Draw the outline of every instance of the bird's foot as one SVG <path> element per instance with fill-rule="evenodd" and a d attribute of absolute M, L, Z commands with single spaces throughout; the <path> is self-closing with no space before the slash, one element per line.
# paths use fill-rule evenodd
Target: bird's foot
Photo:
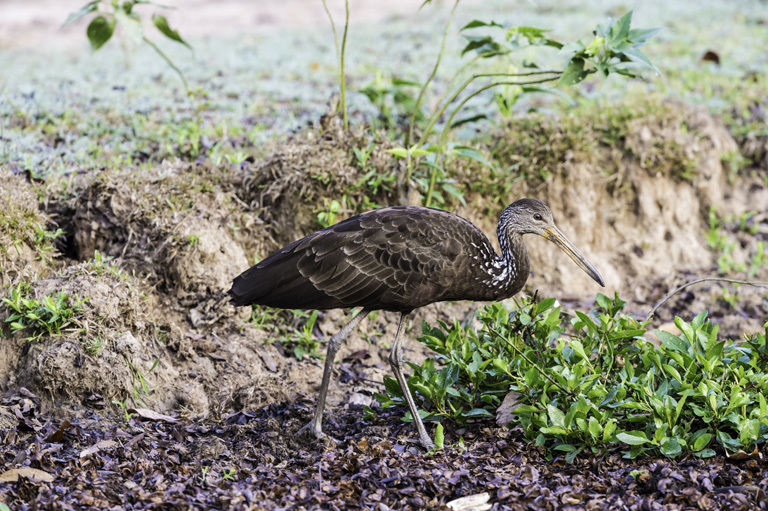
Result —
<path fill-rule="evenodd" d="M 297 433 L 297 435 L 308 435 L 314 438 L 321 440 L 327 441 L 331 441 L 336 444 L 340 444 L 341 441 L 323 432 L 320 425 L 316 425 L 314 419 L 301 428 Z"/>
<path fill-rule="evenodd" d="M 433 441 L 428 437 L 424 438 L 421 438 L 419 441 L 420 445 L 424 448 L 429 452 L 437 450 L 437 448 Z"/>

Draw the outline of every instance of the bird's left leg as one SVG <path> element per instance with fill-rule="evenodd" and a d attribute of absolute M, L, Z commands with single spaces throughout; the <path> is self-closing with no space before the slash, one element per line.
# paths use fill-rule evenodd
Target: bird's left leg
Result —
<path fill-rule="evenodd" d="M 363 309 L 348 323 L 329 340 L 321 385 L 318 396 L 315 414 L 313 420 L 301 429 L 300 432 L 307 428 L 315 438 L 321 438 L 326 435 L 322 431 L 322 418 L 328 389 L 334 361 L 336 354 L 342 343 L 353 329 L 357 327 L 360 322 L 370 314 L 371 310 Z"/>
<path fill-rule="evenodd" d="M 435 450 L 435 445 L 426 431 L 425 427 L 420 417 L 414 400 L 410 392 L 405 378 L 402 372 L 402 347 L 404 326 L 407 322 L 410 313 L 402 313 L 400 319 L 395 339 L 392 346 L 389 357 L 389 361 L 392 369 L 404 395 L 409 409 L 417 428 L 421 445 L 428 450 Z"/>

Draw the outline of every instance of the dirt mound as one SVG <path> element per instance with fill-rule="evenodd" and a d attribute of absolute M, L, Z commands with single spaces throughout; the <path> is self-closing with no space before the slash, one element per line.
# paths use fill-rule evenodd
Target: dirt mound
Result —
<path fill-rule="evenodd" d="M 215 332 L 190 333 L 183 312 L 144 293 L 150 286 L 123 271 L 114 261 L 105 261 L 98 253 L 95 259 L 69 267 L 48 278 L 39 280 L 24 292 L 25 298 L 43 303 L 47 296 L 61 301 L 61 307 L 74 311 L 70 319 L 52 333 L 35 323 L 9 337 L 8 342 L 0 343 L 0 387 L 5 389 L 23 387 L 31 389 L 50 403 L 100 408 L 113 406 L 113 401 L 147 407 L 160 412 L 181 412 L 192 416 L 224 413 L 265 404 L 286 398 L 288 394 L 277 373 L 283 365 L 272 349 L 260 345 L 262 334 L 251 331 L 243 342 L 222 343 Z M 266 371 L 262 356 L 271 358 L 274 372 Z M 6 306 L 0 314 L 0 320 L 5 320 L 12 311 Z"/>
<path fill-rule="evenodd" d="M 27 280 L 44 273 L 53 266 L 57 251 L 53 242 L 59 234 L 50 229 L 50 219 L 39 210 L 37 193 L 24 177 L 12 174 L 6 167 L 0 167 L 0 289 L 22 280 Z"/>
<path fill-rule="evenodd" d="M 142 172 L 104 171 L 70 199 L 68 209 L 72 211 L 73 251 L 78 260 L 87 260 L 96 252 L 122 259 L 128 268 L 146 276 L 166 290 L 183 296 L 220 294 L 228 287 L 232 278 L 248 264 L 243 250 L 234 240 L 234 232 L 245 222 L 233 196 L 223 190 L 230 187 L 221 183 L 227 175 L 223 173 L 198 172 L 194 165 L 173 162 Z"/>
<path fill-rule="evenodd" d="M 122 399 L 131 394 L 138 372 L 148 374 L 153 359 L 160 351 L 140 341 L 152 335 L 154 329 L 142 306 L 142 302 L 136 280 L 122 272 L 114 265 L 97 259 L 67 268 L 50 277 L 38 280 L 29 288 L 21 287 L 17 288 L 26 299 L 40 303 L 25 303 L 25 310 L 36 309 L 36 313 L 46 322 L 29 321 L 26 328 L 12 335 L 9 343 L 4 343 L 3 355 L 0 360 L 9 370 L 0 372 L 4 375 L 3 387 L 25 386 L 33 389 L 55 402 L 60 399 L 76 402 Z M 63 317 L 71 316 L 62 324 L 52 328 L 56 321 L 53 314 L 45 315 L 41 307 L 47 307 Z M 51 308 L 46 299 L 52 299 L 57 305 Z"/>
<path fill-rule="evenodd" d="M 245 173 L 242 186 L 236 193 L 269 228 L 268 237 L 254 246 L 255 252 L 263 257 L 280 247 L 321 228 L 317 214 L 330 212 L 335 221 L 372 208 L 391 205 L 397 202 L 396 177 L 397 161 L 386 150 L 392 147 L 391 141 L 383 137 L 372 139 L 361 131 L 344 131 L 331 121 L 321 130 L 302 130 L 278 147 L 268 159 Z M 338 207 L 334 208 L 333 201 L 337 201 Z"/>

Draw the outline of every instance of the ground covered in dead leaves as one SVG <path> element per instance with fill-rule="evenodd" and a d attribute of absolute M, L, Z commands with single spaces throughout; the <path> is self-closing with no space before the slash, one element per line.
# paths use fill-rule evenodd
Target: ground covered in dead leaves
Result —
<path fill-rule="evenodd" d="M 445 509 L 458 498 L 487 492 L 494 510 L 613 509 L 643 510 L 664 509 L 768 509 L 768 464 L 763 460 L 730 461 L 720 456 L 706 460 L 690 457 L 671 460 L 663 458 L 623 459 L 619 453 L 578 457 L 571 466 L 559 458 L 548 460 L 536 447 L 524 442 L 517 431 L 496 427 L 490 422 L 447 432 L 445 442 L 453 445 L 435 453 L 426 453 L 410 441 L 414 436 L 410 426 L 400 421 L 402 411 L 384 412 L 369 420 L 363 420 L 361 407 L 353 404 L 326 416 L 326 430 L 341 441 L 336 445 L 310 440 L 297 432 L 311 417 L 313 403 L 273 404 L 254 412 L 242 411 L 216 421 L 193 422 L 137 408 L 127 422 L 91 410 L 69 420 L 46 415 L 37 396 L 24 389 L 1 398 L 0 419 L 4 425 L 0 445 L 0 465 L 22 467 L 0 474 L 0 499 L 14 510 L 125 509 Z"/>

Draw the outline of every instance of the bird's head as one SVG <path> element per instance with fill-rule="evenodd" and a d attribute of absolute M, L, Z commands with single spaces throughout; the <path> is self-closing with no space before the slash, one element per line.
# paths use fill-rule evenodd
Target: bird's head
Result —
<path fill-rule="evenodd" d="M 513 203 L 504 210 L 499 223 L 499 233 L 500 237 L 504 235 L 509 236 L 528 234 L 537 234 L 553 242 L 567 254 L 575 263 L 593 279 L 603 287 L 604 282 L 600 274 L 575 246 L 565 236 L 556 226 L 550 209 L 543 201 L 532 198 L 524 198 Z"/>

